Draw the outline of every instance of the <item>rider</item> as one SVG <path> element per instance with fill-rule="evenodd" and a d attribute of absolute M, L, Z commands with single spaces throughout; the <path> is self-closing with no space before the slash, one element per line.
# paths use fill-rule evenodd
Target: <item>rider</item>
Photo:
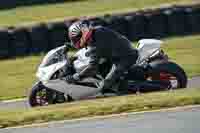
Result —
<path fill-rule="evenodd" d="M 78 73 L 73 74 L 75 75 L 70 75 L 65 78 L 69 82 L 74 82 L 79 81 L 85 77 L 94 76 L 96 73 L 100 58 L 102 58 L 110 60 L 112 64 L 112 67 L 110 71 L 105 78 L 99 85 L 100 89 L 104 92 L 109 89 L 119 81 L 124 72 L 125 72 L 134 64 L 135 64 L 138 57 L 138 51 L 131 46 L 131 42 L 125 37 L 114 31 L 108 28 L 100 26 L 96 27 L 91 26 L 89 20 L 81 20 L 83 21 L 78 21 L 74 23 L 69 27 L 68 31 L 68 35 L 70 39 L 73 46 L 78 49 L 84 48 L 88 48 L 87 56 L 89 56 L 90 60 L 89 64 L 85 69 Z"/>

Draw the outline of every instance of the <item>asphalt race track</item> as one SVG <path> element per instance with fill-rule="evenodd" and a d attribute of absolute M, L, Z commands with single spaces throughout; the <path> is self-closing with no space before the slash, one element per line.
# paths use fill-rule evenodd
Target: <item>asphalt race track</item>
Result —
<path fill-rule="evenodd" d="M 11 102 L 0 102 L 0 110 L 11 109 L 16 108 L 14 109 L 19 108 L 30 108 L 26 100 L 21 100 L 23 101 Z M 192 79 L 188 80 L 188 88 L 197 88 L 199 87 L 200 89 L 200 77 L 193 77 Z"/>
<path fill-rule="evenodd" d="M 58 133 L 56 132 L 63 133 L 199 133 L 200 129 L 199 122 L 200 124 L 200 106 L 197 107 L 174 110 L 172 111 L 167 111 L 155 112 L 139 114 L 123 116 L 109 118 L 101 119 L 85 120 L 81 121 L 77 121 L 58 123 L 49 124 L 44 126 L 28 127 L 1 129 L 0 130 L 1 133 Z"/>

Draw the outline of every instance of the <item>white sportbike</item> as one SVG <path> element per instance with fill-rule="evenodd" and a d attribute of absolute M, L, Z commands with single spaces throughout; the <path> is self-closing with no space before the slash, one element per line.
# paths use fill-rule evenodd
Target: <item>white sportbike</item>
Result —
<path fill-rule="evenodd" d="M 139 57 L 136 64 L 134 64 L 130 69 L 125 72 L 123 76 L 117 84 L 113 86 L 119 92 L 109 92 L 102 94 L 100 89 L 98 87 L 98 83 L 104 78 L 111 68 L 112 64 L 105 59 L 102 58 L 99 63 L 99 69 L 96 76 L 87 78 L 79 82 L 71 84 L 67 83 L 64 79 L 65 76 L 83 70 L 88 64 L 90 59 L 87 55 L 87 49 L 82 49 L 75 53 L 75 56 L 78 58 L 72 63 L 70 63 L 68 53 L 69 49 L 67 45 L 62 46 L 54 49 L 48 52 L 44 58 L 39 66 L 36 74 L 38 81 L 33 86 L 29 94 L 29 103 L 32 107 L 37 106 L 42 106 L 59 103 L 74 101 L 84 99 L 94 98 L 98 96 L 115 95 L 120 95 L 123 88 L 120 89 L 121 83 L 126 83 L 128 87 L 128 90 L 124 91 L 128 94 L 139 92 L 145 92 L 181 88 L 185 88 L 187 85 L 187 77 L 183 69 L 178 65 L 169 60 L 167 55 L 163 51 L 161 48 L 162 41 L 154 39 L 143 39 L 138 42 L 136 47 L 139 52 Z"/>

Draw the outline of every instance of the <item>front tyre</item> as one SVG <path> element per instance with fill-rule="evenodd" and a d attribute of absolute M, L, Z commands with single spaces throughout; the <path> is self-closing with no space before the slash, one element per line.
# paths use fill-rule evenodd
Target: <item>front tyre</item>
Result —
<path fill-rule="evenodd" d="M 28 98 L 29 105 L 32 107 L 41 106 L 46 106 L 50 104 L 60 103 L 65 102 L 65 100 L 64 95 L 60 94 L 57 93 L 59 92 L 56 92 L 45 87 L 41 82 L 37 82 L 32 88 L 30 91 Z"/>

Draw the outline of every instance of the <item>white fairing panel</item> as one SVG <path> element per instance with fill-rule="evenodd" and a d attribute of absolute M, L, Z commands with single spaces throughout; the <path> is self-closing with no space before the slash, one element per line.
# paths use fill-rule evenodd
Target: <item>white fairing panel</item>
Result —
<path fill-rule="evenodd" d="M 139 51 L 139 61 L 141 61 L 149 57 L 156 52 L 160 50 L 160 47 L 163 42 L 161 40 L 151 39 L 143 39 L 139 41 L 138 44 L 137 48 Z"/>
<path fill-rule="evenodd" d="M 51 80 L 48 82 L 43 84 L 47 87 L 50 88 L 51 88 L 58 91 L 65 93 L 65 95 L 69 95 L 75 100 L 83 99 L 88 97 L 93 96 L 99 93 L 100 91 L 100 89 L 98 88 L 89 87 L 77 85 L 72 84 L 68 84 L 67 82 L 63 80 L 58 79 L 56 80 Z"/>
<path fill-rule="evenodd" d="M 73 63 L 76 71 L 78 72 L 82 70 L 83 70 L 83 68 L 87 66 L 89 64 L 90 58 L 85 55 L 86 53 L 89 49 L 84 48 L 80 50 L 74 55 L 79 58 L 73 62 L 75 63 Z"/>
<path fill-rule="evenodd" d="M 82 70 L 87 66 L 88 66 L 90 61 L 90 57 L 85 55 L 87 54 L 87 53 L 90 49 L 90 47 L 86 48 L 88 49 L 84 48 L 79 50 L 74 56 L 78 57 L 78 59 L 74 61 L 74 63 L 73 64 L 76 71 L 76 72 L 80 72 Z M 105 58 L 104 58 L 100 58 L 99 62 L 98 63 L 98 64 L 102 64 L 107 61 L 106 60 Z"/>
<path fill-rule="evenodd" d="M 66 65 L 67 61 L 61 61 L 63 62 L 59 62 L 55 64 L 45 67 L 39 67 L 37 71 L 36 76 L 39 80 L 43 82 L 47 82 L 49 79 L 50 81 L 50 79 L 55 72 L 58 71 L 58 70 Z"/>
<path fill-rule="evenodd" d="M 57 60 L 56 56 L 57 57 L 59 52 L 60 53 L 66 48 L 65 44 L 64 46 L 61 46 L 57 48 L 50 50 L 45 56 L 42 61 L 40 65 L 40 67 L 43 67 L 47 65 L 51 65 L 49 63 L 50 60 L 52 60 L 52 58 L 56 58 Z"/>

